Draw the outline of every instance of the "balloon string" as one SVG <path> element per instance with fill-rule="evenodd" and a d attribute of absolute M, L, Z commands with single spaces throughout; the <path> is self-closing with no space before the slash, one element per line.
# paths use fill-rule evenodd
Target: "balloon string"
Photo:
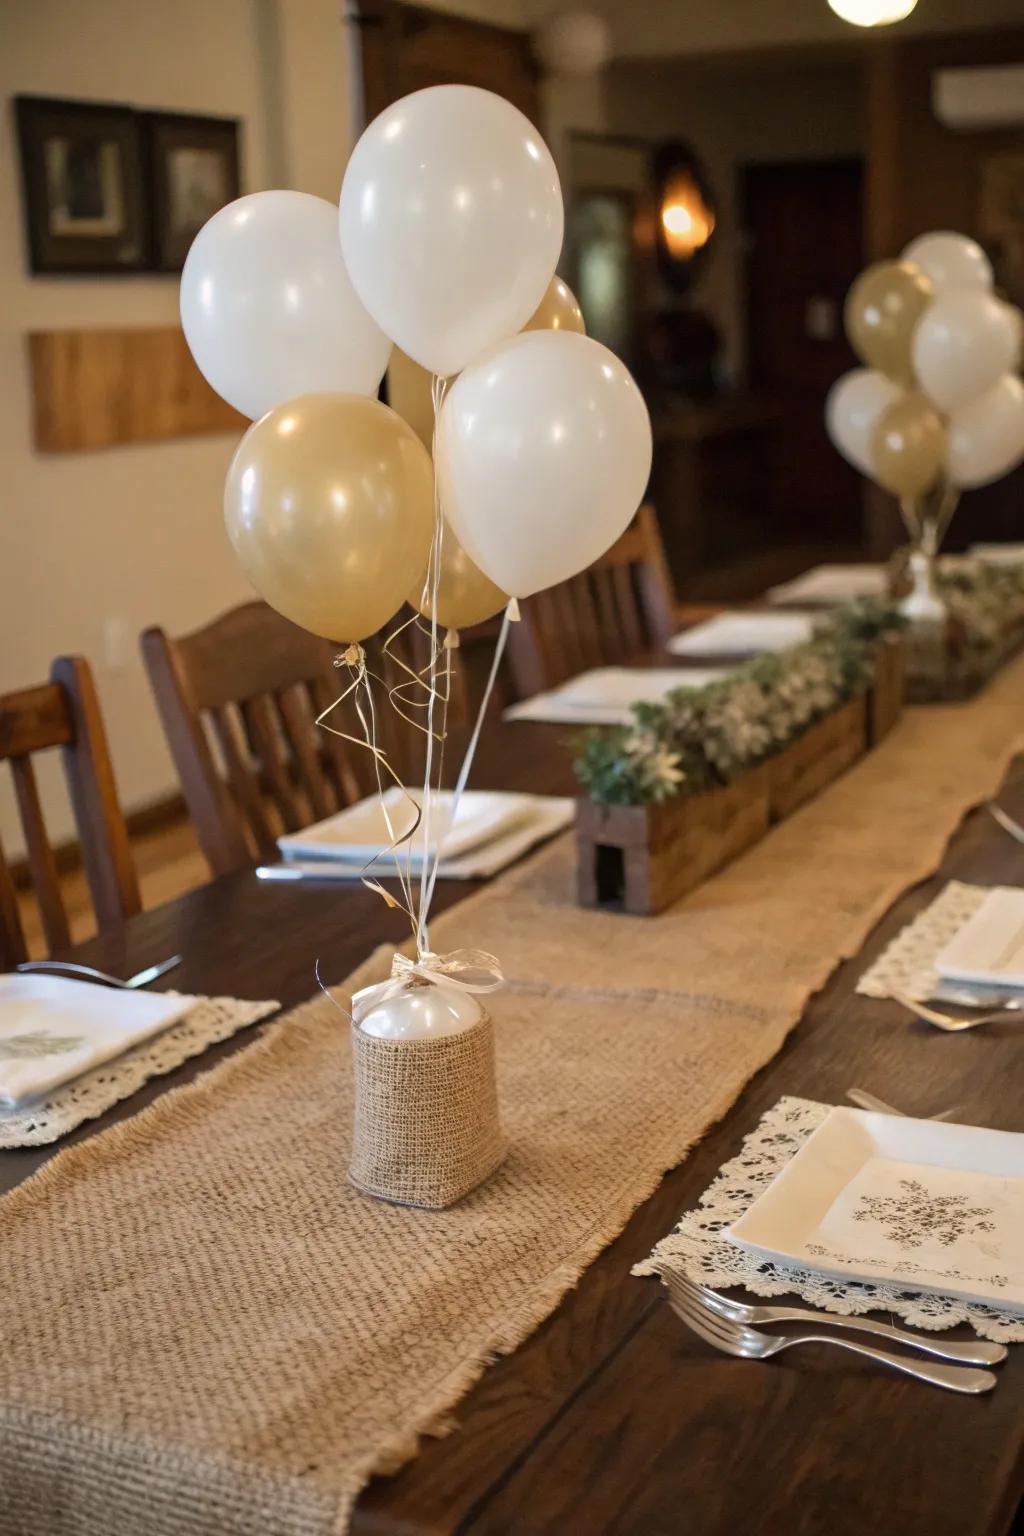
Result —
<path fill-rule="evenodd" d="M 934 523 L 935 553 L 937 554 L 944 540 L 959 503 L 960 495 L 959 488 L 951 481 L 944 477 L 940 482 L 938 502 Z"/>
<path fill-rule="evenodd" d="M 389 839 L 389 847 L 374 854 L 360 871 L 360 878 L 365 887 L 382 896 L 388 905 L 404 910 L 415 930 L 411 884 L 403 874 L 400 857 L 397 853 L 395 861 L 404 900 L 399 901 L 383 888 L 376 879 L 368 878 L 368 873 L 382 857 L 395 851 L 414 837 L 420 821 L 420 811 L 391 764 L 386 751 L 378 742 L 375 706 L 363 647 L 350 646 L 336 664 L 347 665 L 353 679 L 343 693 L 318 715 L 315 724 L 342 740 L 370 752 L 374 765 L 378 796 Z M 407 797 L 415 812 L 413 825 L 405 834 L 397 835 L 385 797 L 382 768 Z M 362 732 L 362 737 L 337 729 L 326 718 L 351 695 Z M 360 699 L 360 690 L 365 693 L 366 711 Z"/>
<path fill-rule="evenodd" d="M 428 867 L 434 807 L 433 770 L 434 740 L 433 724 L 437 690 L 437 675 L 440 656 L 437 609 L 444 535 L 444 524 L 437 480 L 436 459 L 438 421 L 447 389 L 447 381 L 434 374 L 431 383 L 433 414 L 432 447 L 434 503 L 434 527 L 421 607 L 429 600 L 430 633 L 429 692 L 427 707 L 427 738 L 424 771 L 424 790 L 423 858 L 420 873 L 418 920 L 416 932 L 417 953 L 420 958 L 429 951 L 427 890 L 429 882 Z M 442 838 L 438 837 L 435 861 L 439 857 Z M 447 700 L 445 706 L 445 727 L 447 716 Z"/>
<path fill-rule="evenodd" d="M 449 824 L 453 823 L 469 776 L 506 644 L 510 624 L 518 617 L 518 609 L 514 599 L 506 606 L 488 678 L 479 707 L 474 725 L 453 790 Z M 439 866 L 441 853 L 440 843 L 435 853 L 426 893 L 425 902 L 421 902 L 421 924 L 425 931 Z"/>
<path fill-rule="evenodd" d="M 908 534 L 914 546 L 920 546 L 923 538 L 923 526 L 919 503 L 915 498 L 903 496 L 899 500 L 899 508 Z"/>

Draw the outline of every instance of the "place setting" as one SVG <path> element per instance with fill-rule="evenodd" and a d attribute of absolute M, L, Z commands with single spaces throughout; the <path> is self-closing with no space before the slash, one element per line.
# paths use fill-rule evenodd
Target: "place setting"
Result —
<path fill-rule="evenodd" d="M 392 786 L 381 795 L 370 797 L 299 832 L 283 835 L 277 840 L 282 862 L 256 866 L 257 879 L 281 882 L 359 880 L 372 871 L 375 877 L 419 876 L 427 864 L 436 870 L 436 879 L 471 880 L 491 877 L 570 825 L 576 808 L 571 798 L 519 793 L 471 790 L 438 792 L 432 797 L 432 826 L 423 818 L 423 787 Z"/>
<path fill-rule="evenodd" d="M 182 962 L 179 954 L 123 980 L 82 964 L 53 961 L 27 962 L 0 977 L 0 1148 L 47 1145 L 132 1095 L 150 1078 L 164 1075 L 219 1042 L 277 1012 L 278 1002 L 190 996 L 172 991 L 150 993 L 144 989 L 171 972 Z"/>
<path fill-rule="evenodd" d="M 784 1097 L 763 1118 L 699 1200 L 633 1273 L 660 1276 L 682 1321 L 715 1349 L 749 1359 L 766 1360 L 803 1342 L 858 1351 L 881 1365 L 951 1391 L 973 1396 L 995 1389 L 1008 1344 L 1024 1342 L 1024 1135 L 950 1123 L 946 1117 L 917 1120 L 889 1106 L 873 1111 Z M 940 1331 L 968 1323 L 983 1343 L 944 1340 Z M 734 1294 L 737 1287 L 759 1299 L 752 1305 Z"/>
<path fill-rule="evenodd" d="M 507 721 L 525 721 L 578 726 L 632 724 L 634 705 L 660 702 L 679 689 L 699 689 L 728 675 L 728 667 L 656 668 L 637 666 L 593 669 L 570 679 L 556 688 L 508 706 L 502 717 Z"/>

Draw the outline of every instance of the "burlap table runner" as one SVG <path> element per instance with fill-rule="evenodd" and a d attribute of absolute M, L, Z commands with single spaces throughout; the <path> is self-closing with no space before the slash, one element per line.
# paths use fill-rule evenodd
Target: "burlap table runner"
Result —
<path fill-rule="evenodd" d="M 263 1041 L 120 1126 L 62 1154 L 0 1203 L 4 1299 L 0 1314 L 0 1526 L 16 1536 L 319 1536 L 344 1531 L 356 1495 L 373 1470 L 393 1468 L 415 1453 L 417 1432 L 435 1429 L 497 1351 L 513 1349 L 551 1310 L 589 1262 L 781 1044 L 813 992 L 901 890 L 933 869 L 964 810 L 992 792 L 1024 730 L 1024 664 L 1015 665 L 975 704 L 914 711 L 881 748 L 732 867 L 660 918 L 627 919 L 580 911 L 572 903 L 572 843 L 566 839 L 431 925 L 435 950 L 471 942 L 501 955 L 511 985 L 494 999 L 503 1117 L 513 1150 L 494 1178 L 453 1209 L 431 1213 L 369 1201 L 347 1183 L 351 1108 L 348 1024 L 322 996 L 273 1027 Z M 348 982 L 351 990 L 384 974 L 379 955 Z"/>

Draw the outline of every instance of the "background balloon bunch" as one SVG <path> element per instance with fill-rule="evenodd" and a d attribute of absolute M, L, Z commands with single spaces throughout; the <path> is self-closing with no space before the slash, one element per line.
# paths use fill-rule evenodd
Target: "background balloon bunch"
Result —
<path fill-rule="evenodd" d="M 1024 388 L 1019 377 L 1022 331 L 1022 312 L 993 294 L 993 272 L 983 249 L 971 239 L 951 232 L 935 232 L 912 241 L 899 259 L 870 265 L 852 285 L 845 305 L 845 325 L 852 347 L 867 366 L 850 371 L 834 384 L 826 403 L 826 423 L 831 440 L 848 461 L 897 497 L 913 541 L 933 559 L 963 489 L 981 486 L 1008 474 L 1024 457 Z"/>
<path fill-rule="evenodd" d="M 194 359 L 214 390 L 253 420 L 226 476 L 225 517 L 233 548 L 255 589 L 285 617 L 362 657 L 359 641 L 380 630 L 407 601 L 427 619 L 433 642 L 424 684 L 432 707 L 436 693 L 437 629 L 470 625 L 590 565 L 625 529 L 639 505 L 651 468 L 651 428 L 643 398 L 619 358 L 586 336 L 574 296 L 555 275 L 565 225 L 561 192 L 551 153 L 528 119 L 503 98 L 473 87 L 441 85 L 397 101 L 370 124 L 353 150 L 338 207 L 302 193 L 279 191 L 246 196 L 217 213 L 196 237 L 181 275 L 181 319 Z M 394 343 L 434 377 L 434 460 L 411 427 L 376 397 Z"/>

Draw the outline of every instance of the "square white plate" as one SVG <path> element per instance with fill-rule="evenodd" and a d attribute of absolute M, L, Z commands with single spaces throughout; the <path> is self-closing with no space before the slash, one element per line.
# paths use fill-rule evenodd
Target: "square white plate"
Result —
<path fill-rule="evenodd" d="M 728 1232 L 729 1238 L 744 1248 L 825 1274 L 894 1282 L 911 1289 L 961 1297 L 1006 1308 L 1024 1309 L 1024 1135 L 836 1107 L 766 1190 Z"/>
<path fill-rule="evenodd" d="M 995 887 L 985 897 L 974 913 L 936 957 L 935 970 L 940 977 L 964 981 L 1024 987 L 1024 890 L 1010 887 Z"/>
<path fill-rule="evenodd" d="M 341 860 L 350 863 L 365 863 L 415 827 L 423 789 L 392 786 L 382 796 L 374 795 L 303 830 L 280 837 L 277 844 L 284 858 L 300 860 L 320 859 Z M 444 790 L 435 797 L 427 851 L 431 859 L 440 841 L 444 857 L 457 857 L 504 832 L 531 814 L 530 797 L 522 794 L 468 790 L 463 793 L 452 823 L 453 795 Z M 403 846 L 403 857 L 410 851 L 415 864 L 424 857 L 424 837 L 427 829 L 421 821 L 409 850 Z M 394 831 L 389 833 L 382 799 Z"/>
<path fill-rule="evenodd" d="M 532 803 L 529 815 L 495 838 L 468 851 L 458 858 L 443 858 L 438 867 L 438 878 L 455 880 L 487 878 L 507 867 L 535 846 L 569 826 L 574 819 L 576 802 L 570 797 L 527 796 Z M 278 865 L 262 866 L 256 871 L 260 879 L 271 881 L 284 881 L 289 879 L 356 880 L 361 878 L 367 861 L 363 858 L 353 862 L 333 858 L 311 861 L 287 860 Z M 393 854 L 378 859 L 372 866 L 371 875 L 376 878 L 394 877 L 405 865 L 404 857 L 400 866 Z"/>
<path fill-rule="evenodd" d="M 1024 563 L 1024 543 L 977 543 L 969 546 L 967 553 L 972 557 L 991 564 L 1015 564 Z"/>
<path fill-rule="evenodd" d="M 774 604 L 796 604 L 802 602 L 827 605 L 838 604 L 862 597 L 882 597 L 888 590 L 888 569 L 882 564 L 855 564 L 845 565 L 825 564 L 811 569 L 793 580 L 770 588 L 766 596 Z"/>
<path fill-rule="evenodd" d="M 728 674 L 729 667 L 709 668 L 604 668 L 592 670 L 569 680 L 556 689 L 511 706 L 504 713 L 505 720 L 527 720 L 581 725 L 594 724 L 633 724 L 632 705 L 642 702 L 659 702 L 669 693 L 681 687 L 699 688 Z"/>
<path fill-rule="evenodd" d="M 16 1108 L 120 1054 L 179 1020 L 194 1006 L 195 999 L 189 996 L 128 991 L 47 975 L 0 974 L 0 1108 Z"/>
<path fill-rule="evenodd" d="M 713 655 L 747 656 L 769 651 L 780 651 L 810 639 L 814 628 L 814 620 L 810 615 L 777 613 L 738 612 L 720 614 L 677 635 L 668 641 L 667 648 L 672 654 L 695 657 Z"/>

